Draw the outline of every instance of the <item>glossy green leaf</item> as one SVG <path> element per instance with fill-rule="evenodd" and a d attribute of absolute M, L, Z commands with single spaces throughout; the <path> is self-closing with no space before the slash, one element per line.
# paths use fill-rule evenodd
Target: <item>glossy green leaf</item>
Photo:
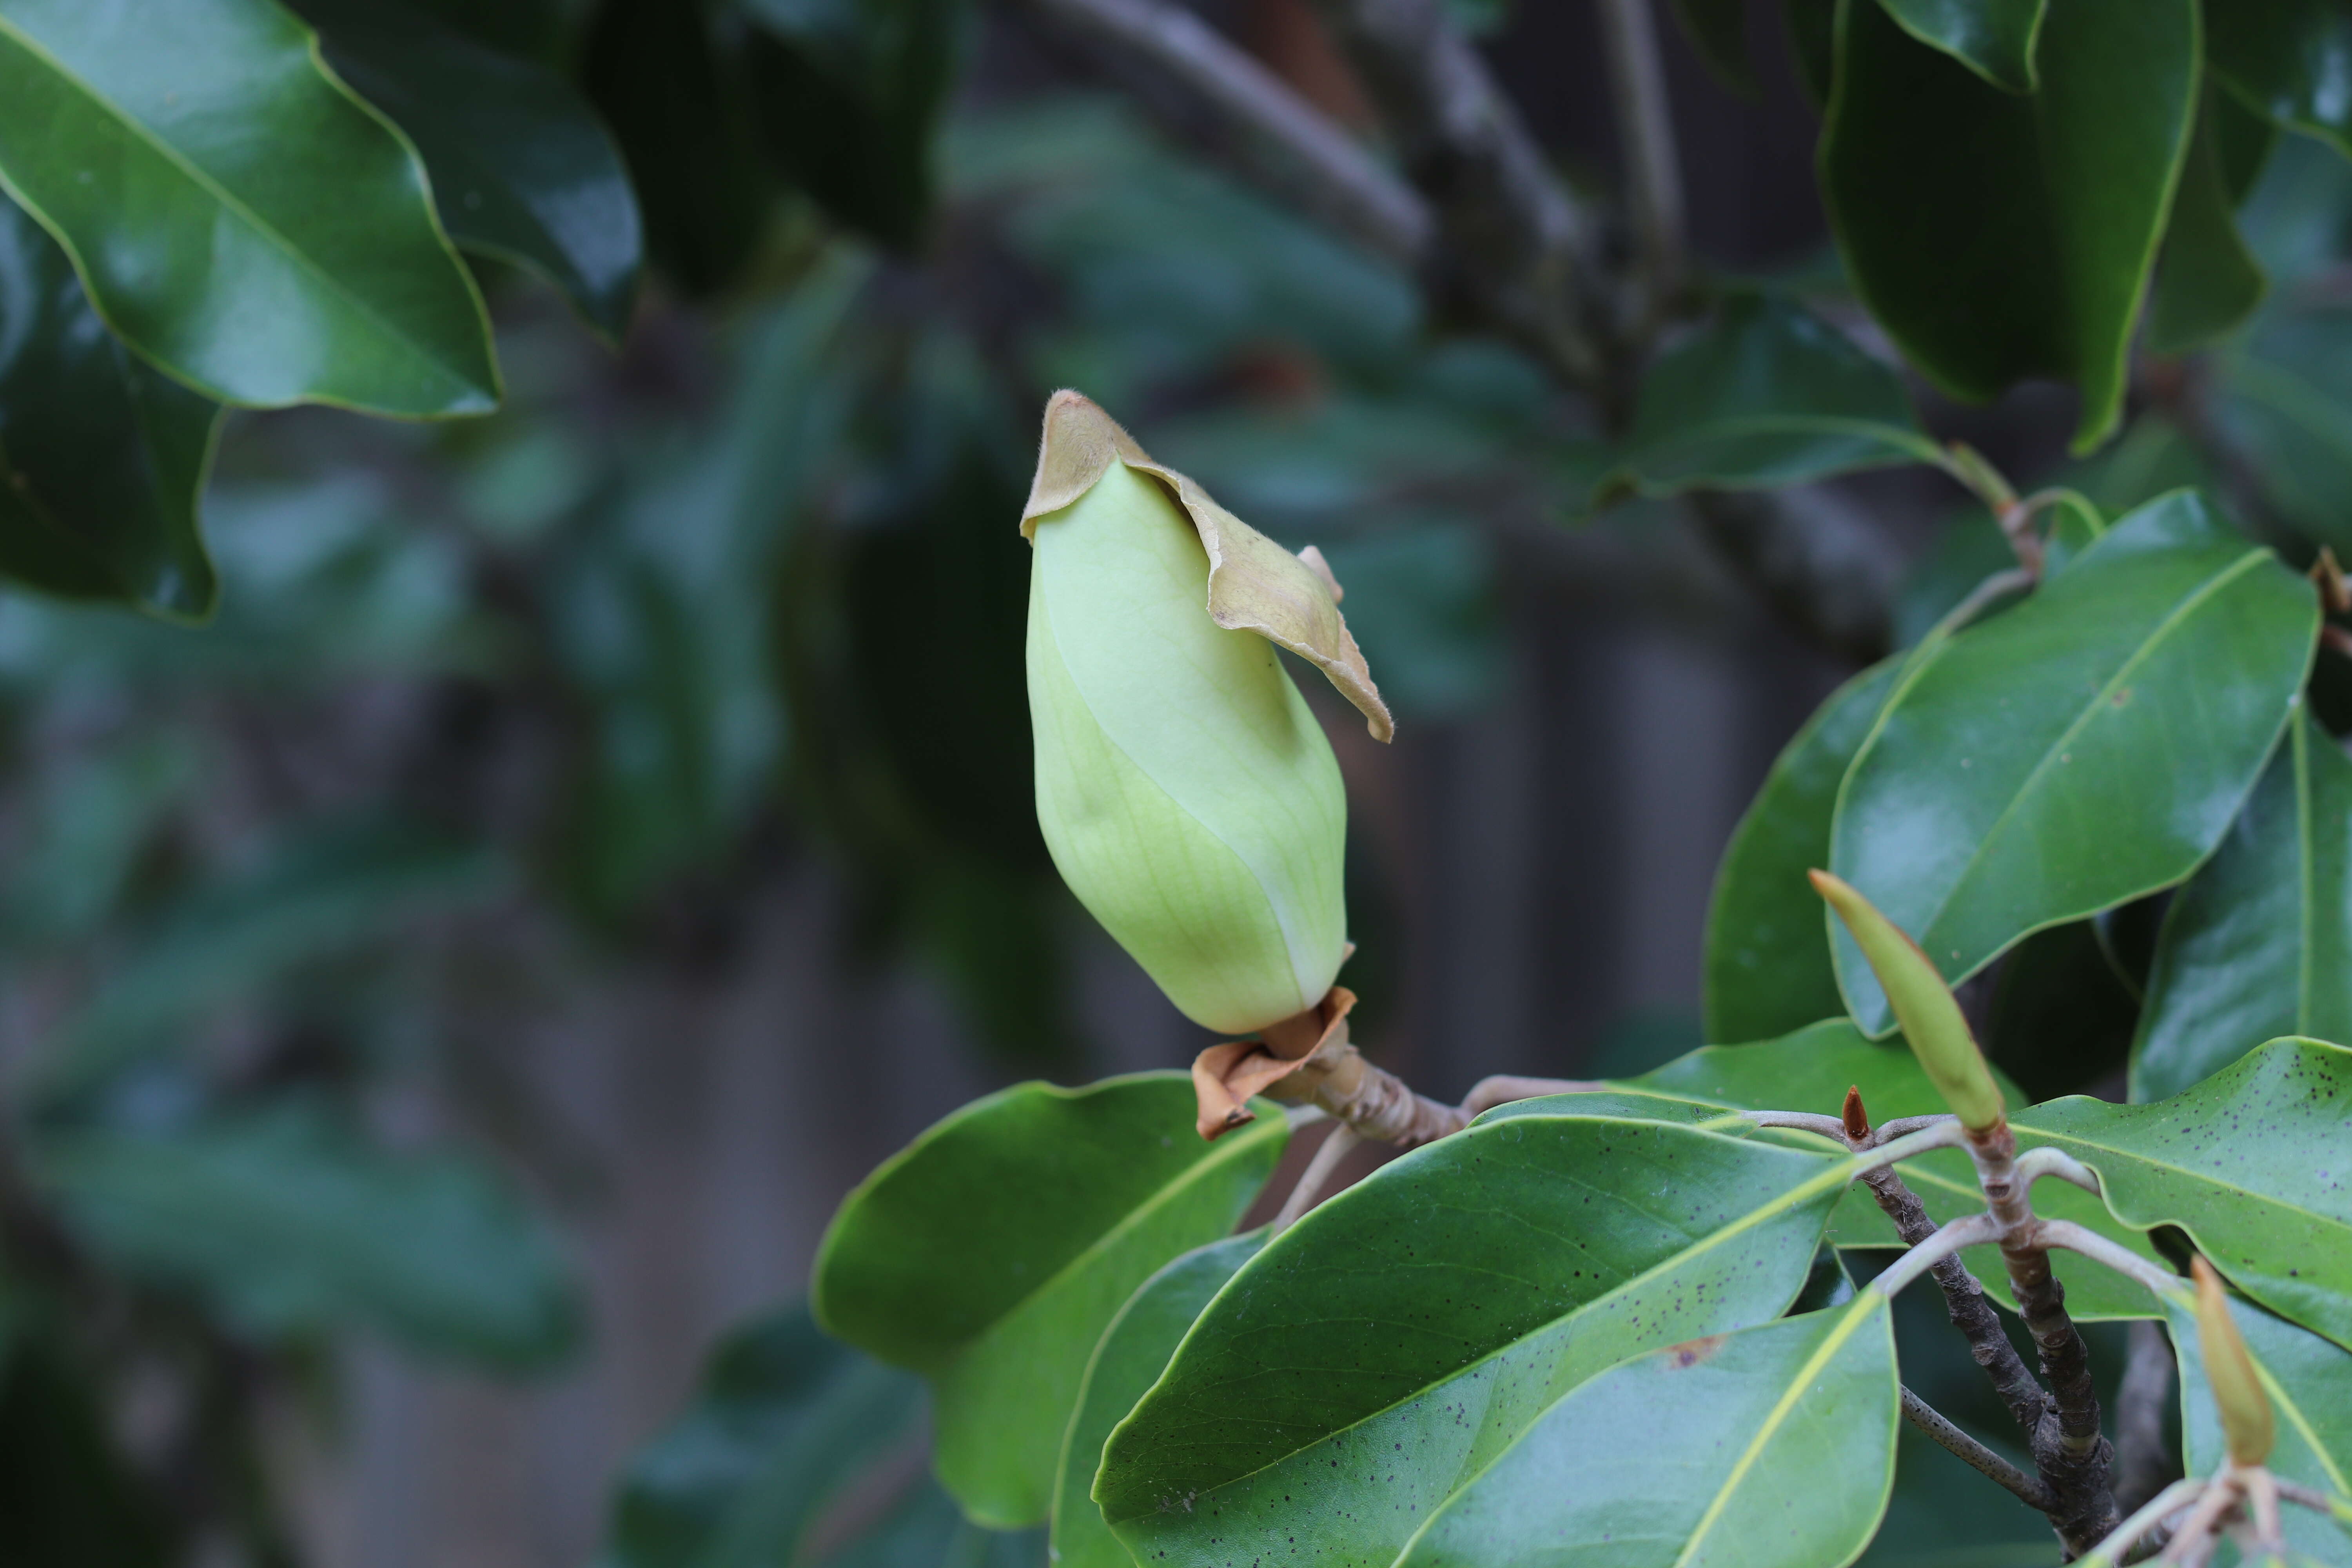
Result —
<path fill-rule="evenodd" d="M 581 1326 L 576 1285 L 560 1247 L 514 1191 L 470 1157 L 453 1152 L 389 1153 L 315 1107 L 293 1104 L 228 1116 L 164 1134 L 88 1130 L 43 1137 L 32 1151 L 35 1177 L 76 1236 L 112 1265 L 161 1283 L 191 1288 L 243 1329 L 268 1336 L 364 1324 L 417 1351 L 514 1367 L 543 1365 L 569 1351 Z"/>
<path fill-rule="evenodd" d="M 198 511 L 220 416 L 219 406 L 172 381 L 132 354 L 100 322 L 64 252 L 20 208 L 0 200 L 0 573 L 59 595 L 121 600 L 172 618 L 200 619 L 212 611 L 218 586 L 198 528 Z"/>
<path fill-rule="evenodd" d="M 2235 210 L 2245 185 L 2233 184 L 2225 162 L 2221 117 L 2242 114 L 2223 95 L 2209 90 L 2195 137 L 2185 161 L 2158 260 L 2147 312 L 2147 347 L 2155 353 L 2176 354 L 2200 348 L 2234 331 L 2254 312 L 2268 289 L 2267 277 L 2238 232 Z"/>
<path fill-rule="evenodd" d="M 1609 1095 L 1574 1097 L 1572 1112 L 1491 1118 L 1396 1161 L 1312 1211 L 1246 1265 L 1202 1315 L 1160 1380 L 1109 1438 L 1093 1496 L 1138 1562 L 1205 1565 L 1254 1560 L 1337 1565 L 1391 1561 L 1417 1528 L 1577 1384 L 1632 1355 L 1766 1321 L 1783 1310 L 1807 1280 L 1823 1224 L 1850 1177 L 1853 1160 L 1657 1121 L 1666 1100 L 1633 1093 L 1643 1106 L 1612 1106 Z M 1709 1107 L 1683 1105 L 1679 1115 L 1708 1119 Z"/>
<path fill-rule="evenodd" d="M 796 1304 L 732 1331 L 712 1349 L 693 1398 L 684 1412 L 636 1454 L 616 1492 L 604 1557 L 611 1568 L 743 1568 L 792 1562 L 826 1507 L 895 1454 L 919 1440 L 920 1383 L 824 1335 L 802 1305 Z"/>
<path fill-rule="evenodd" d="M 1120 1310 L 1094 1351 L 1065 1437 L 1053 1502 L 1049 1560 L 1058 1568 L 1132 1568 L 1133 1561 L 1107 1524 L 1090 1493 L 1108 1437 L 1164 1371 L 1179 1342 L 1224 1283 L 1265 1246 L 1269 1235 L 1264 1228 L 1208 1245 L 1174 1260 L 1148 1280 Z"/>
<path fill-rule="evenodd" d="M 1746 6 L 1741 0 L 1672 0 L 1672 12 L 1694 50 L 1724 84 L 1743 96 L 1754 99 L 1759 89 L 1746 37 Z"/>
<path fill-rule="evenodd" d="M 2243 342 L 2232 346 L 2222 358 L 2215 410 L 2221 426 L 2248 457 L 2266 498 L 2291 525 L 2344 556 L 2352 555 L 2352 308 L 2323 300 L 2280 301 L 2263 313 Z"/>
<path fill-rule="evenodd" d="M 2032 930 L 2082 917 L 2185 879 L 2222 837 L 2294 709 L 2312 657 L 2318 611 L 2315 595 L 2267 552 L 2229 533 L 2201 498 L 2179 491 L 2123 518 L 2023 605 L 1945 642 L 1911 665 L 1846 776 L 1832 828 L 1831 868 L 1913 936 L 1955 984 Z M 1840 984 L 1855 1021 L 1874 1035 L 1894 1026 L 1884 994 L 1849 937 L 1832 932 Z"/>
<path fill-rule="evenodd" d="M 1946 1106 L 1903 1040 L 1871 1042 L 1843 1018 L 1816 1024 L 1780 1039 L 1696 1050 L 1615 1089 L 1617 1093 L 1673 1098 L 1620 1103 L 1619 1113 L 1682 1121 L 1695 1120 L 1689 1102 L 1741 1110 L 1780 1110 L 1836 1115 L 1848 1086 L 1859 1089 L 1873 1123 L 1944 1112 Z M 1985 1204 L 1968 1157 L 1960 1151 L 1940 1151 L 1903 1163 L 1897 1169 L 1938 1223 L 1983 1210 Z M 2103 1266 L 2068 1254 L 2052 1259 L 2067 1291 L 2070 1312 L 2084 1321 L 2147 1316 L 2150 1309 L 2144 1292 Z M 2039 1214 L 2081 1223 L 2152 1259 L 2156 1250 L 2137 1229 L 2116 1221 L 2096 1196 L 2072 1186 L 2044 1182 L 2034 1194 Z M 1901 1241 L 1866 1188 L 1851 1188 L 1832 1215 L 1827 1237 L 1839 1247 L 1897 1247 Z M 1996 1248 L 1983 1246 L 1962 1255 L 1991 1295 L 2009 1304 L 2005 1270 Z M 1488 1119 L 1563 1110 L 1583 1101 L 1584 1096 L 1538 1099 L 1497 1109 Z M 1809 1149 L 1826 1149 L 1824 1142 L 1800 1132 L 1761 1132 L 1755 1136 Z M 1997 1071 L 1996 1079 L 2012 1105 L 2024 1103 L 2025 1097 Z"/>
<path fill-rule="evenodd" d="M 2228 0 L 2205 8 L 2205 58 L 2214 76 L 2256 110 L 2277 122 L 2324 138 L 2347 156 L 2352 156 L 2352 98 L 2345 90 L 2347 72 L 2352 72 L 2352 10 L 2337 0 Z"/>
<path fill-rule="evenodd" d="M 1881 5 L 1850 2 L 1840 6 L 1836 80 L 1820 145 L 1821 186 L 1850 277 L 1875 318 L 1924 373 L 1958 397 L 1985 400 L 2021 379 L 2046 376 L 2074 382 L 2083 391 L 2076 448 L 2102 441 L 2120 417 L 2130 336 L 2195 118 L 2198 12 L 2194 0 L 2049 0 L 2038 49 L 2040 89 L 2024 97 L 2000 90 L 1951 57 L 1908 36 Z"/>
<path fill-rule="evenodd" d="M 141 353 L 213 397 L 263 407 L 313 401 L 405 416 L 478 414 L 497 406 L 499 385 L 480 297 L 434 216 L 420 163 L 405 141 L 317 63 L 310 31 L 268 0 L 196 0 L 163 8 L 88 5 L 78 0 L 5 0 L 0 24 L 0 183 L 65 245 L 102 316 Z"/>
<path fill-rule="evenodd" d="M 625 332 L 634 308 L 643 250 L 639 211 L 617 148 L 579 93 L 553 69 L 484 47 L 401 0 L 294 0 L 294 8 L 320 31 L 328 62 L 342 79 L 404 130 L 424 160 L 440 217 L 451 237 L 467 250 L 523 265 L 562 288 L 589 321 L 611 340 Z"/>
<path fill-rule="evenodd" d="M 1207 1144 L 1193 1132 L 1194 1100 L 1188 1074 L 1154 1072 L 1069 1091 L 1036 1082 L 1006 1089 L 958 1110 L 884 1164 L 845 1199 L 825 1237 L 815 1265 L 812 1306 L 827 1331 L 932 1382 L 939 1477 L 978 1522 L 1008 1527 L 1040 1522 L 1048 1516 L 1062 1443 L 1091 1352 L 1110 1321 L 1140 1284 L 1170 1259 L 1227 1233 L 1267 1179 L 1286 1139 L 1286 1122 L 1270 1105 L 1257 1121 Z"/>
<path fill-rule="evenodd" d="M 1899 675 L 1905 660 L 1896 655 L 1853 677 L 1826 700 L 1783 750 L 1732 835 L 1718 869 L 1707 913 L 1704 948 L 1704 1028 L 1708 1040 L 1726 1043 L 1769 1038 L 1843 1012 L 1820 900 L 1806 880 L 1806 871 L 1830 862 L 1831 829 L 1839 787 Z"/>
<path fill-rule="evenodd" d="M 772 156 L 798 184 L 837 219 L 896 249 L 914 249 L 924 237 L 935 185 L 933 142 L 958 63 L 962 0 L 746 0 L 741 8 L 756 27 L 746 42 L 745 66 L 754 113 Z"/>
<path fill-rule="evenodd" d="M 2352 1184 L 2345 1177 L 2345 1151 L 2352 1146 L 2352 1050 L 2318 1041 L 2290 1038 L 2270 1042 L 2174 1098 L 2155 1104 L 2124 1105 L 2080 1097 L 2051 1101 L 2013 1117 L 2021 1147 L 2053 1143 L 2100 1173 L 2106 1206 L 2126 1224 L 2138 1227 L 2179 1226 L 2234 1285 L 2291 1320 L 2352 1347 Z"/>
<path fill-rule="evenodd" d="M 1897 374 L 1800 306 L 1770 296 L 1743 295 L 1727 300 L 1712 322 L 1663 354 L 1643 379 L 1623 463 L 1595 492 L 1596 503 L 1628 491 L 1661 496 L 1696 488 L 1750 488 L 1793 484 L 1863 468 L 1938 460 L 1938 450 L 1919 426 Z"/>
<path fill-rule="evenodd" d="M 2231 1301 L 2231 1316 L 2248 1349 L 2275 1417 L 2277 1440 L 2266 1463 L 2275 1475 L 2352 1503 L 2352 1352 L 2243 1300 Z M 2205 1375 L 2192 1294 L 2185 1289 L 2161 1297 L 2179 1365 L 2182 1438 L 2186 1468 L 2193 1476 L 2216 1474 L 2228 1458 L 2218 1407 Z M 2352 1561 L 2352 1540 L 2334 1520 L 2309 1509 L 2289 1506 L 2282 1515 L 2287 1546 L 2322 1563 Z"/>
<path fill-rule="evenodd" d="M 2294 725 L 2221 847 L 2176 898 L 2164 921 L 2132 1061 L 2133 1099 L 2154 1101 L 2178 1093 L 2267 1040 L 2294 1034 L 2352 1044 L 2352 765 L 2336 742 L 2306 717 Z"/>
<path fill-rule="evenodd" d="M 1892 1487 L 1900 1400 L 1888 1300 L 1872 1292 L 1848 1305 L 1675 1345 L 1608 1370 L 1561 1399 L 1508 1451 L 1427 1521 L 1401 1557 L 1402 1568 L 1559 1568 L 1601 1561 L 1626 1568 L 1680 1568 L 1738 1563 L 1743 1568 L 1807 1568 L 1852 1561 L 1874 1534 Z"/>
<path fill-rule="evenodd" d="M 1994 86 L 2012 93 L 2031 93 L 2037 88 L 2036 50 L 2049 0 L 1880 0 L 1889 16 L 1915 38 L 1949 55 Z"/>

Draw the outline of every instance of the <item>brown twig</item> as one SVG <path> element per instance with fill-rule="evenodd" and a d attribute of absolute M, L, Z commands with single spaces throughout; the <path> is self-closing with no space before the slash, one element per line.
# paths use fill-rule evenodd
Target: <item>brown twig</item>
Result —
<path fill-rule="evenodd" d="M 2036 1510 L 2047 1513 L 2058 1506 L 2055 1496 L 2041 1479 L 2024 1471 L 1936 1412 L 1906 1385 L 1900 1389 L 1902 1414 L 1916 1429 Z"/>
<path fill-rule="evenodd" d="M 1644 328 L 1654 325 L 1680 292 L 1685 266 L 1684 197 L 1672 109 L 1659 47 L 1656 18 L 1649 0 L 1599 0 L 1598 12 L 1606 50 L 1609 81 L 1622 153 L 1624 174 L 1643 285 L 1638 315 Z"/>

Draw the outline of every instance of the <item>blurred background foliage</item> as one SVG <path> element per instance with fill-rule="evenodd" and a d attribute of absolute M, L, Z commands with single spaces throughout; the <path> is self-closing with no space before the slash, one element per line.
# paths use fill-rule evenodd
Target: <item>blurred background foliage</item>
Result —
<path fill-rule="evenodd" d="M 330 1430 L 352 1335 L 435 1364 L 547 1376 L 593 1353 L 577 1237 L 619 1177 L 576 1147 L 485 1037 L 614 972 L 725 974 L 762 891 L 814 863 L 843 889 L 827 961 L 849 973 L 912 967 L 949 997 L 988 1080 L 1043 1073 L 1069 1082 L 1127 1058 L 1084 1020 L 1073 953 L 1092 936 L 1048 864 L 1033 819 L 1021 655 L 1028 562 L 1014 532 L 1045 394 L 1078 385 L 1262 531 L 1328 555 L 1357 634 L 1403 725 L 1443 731 L 1500 703 L 1551 628 L 1528 619 L 1528 574 L 1589 574 L 1663 625 L 1727 617 L 1723 574 L 1672 502 L 1590 503 L 1618 458 L 1603 422 L 1522 349 L 1464 329 L 1424 281 L 1235 178 L 1017 7 L 909 0 L 299 0 L 334 68 L 415 140 L 494 322 L 504 402 L 486 417 L 399 424 L 314 406 L 225 416 L 119 350 L 45 234 L 0 203 L 0 428 L 18 490 L 53 479 L 129 531 L 93 555 L 8 558 L 0 620 L 0 1509 L 12 1563 L 295 1563 L 303 1555 L 270 1426 L 289 1401 Z M 2288 136 L 2246 185 L 2239 228 L 2267 284 L 2252 320 L 2200 353 L 2142 363 L 2122 436 L 2084 460 L 2061 453 L 2069 405 L 2045 386 L 1964 410 L 1914 384 L 1931 426 L 2116 510 L 2180 483 L 2211 484 L 2263 537 L 2352 550 L 2352 298 L 2346 289 L 2347 165 L 2316 141 Z M 915 1417 L 906 1388 L 785 1311 L 727 1342 L 698 1402 L 641 1461 L 613 1520 L 615 1564 L 722 1563 L 709 1534 L 746 1473 L 779 1485 L 762 1537 L 845 1565 L 1034 1561 L 1034 1542 L 980 1540 L 925 1483 L 873 1530 L 804 1542 L 846 1430 L 895 1452 Z M 1747 16 L 1763 107 L 1746 108 L 1672 42 L 1706 279 L 1802 301 L 1880 349 L 1828 251 L 1804 160 L 1812 123 L 1769 13 Z M 1939 480 L 1906 473 L 1801 491 L 1822 513 L 1871 512 L 1908 564 L 1888 624 L 1907 643 L 2008 557 L 1999 529 Z M 1596 191 L 1614 183 L 1587 19 L 1463 0 L 1454 6 L 1570 174 Z M 1418 932 L 1388 802 L 1360 796 L 1351 887 L 1367 1016 L 1397 1019 Z M 2124 940 L 2085 929 L 2039 939 L 1989 1005 L 2090 1053 L 2036 1089 L 2093 1082 L 2122 1058 L 2113 1030 L 2047 1023 Z M 1631 1073 L 1697 1041 L 1696 973 L 1676 1002 L 1540 1034 L 1528 1067 Z M 1343 121 L 1362 124 L 1361 100 L 1301 4 L 1203 8 Z M 1740 796 L 1812 701 L 1853 667 L 1770 633 L 1790 694 L 1738 753 Z M 201 493 L 201 522 L 163 486 L 128 494 L 144 463 Z M 1432 1082 L 1471 1075 L 1439 1039 L 1420 1047 Z M 2023 1527 L 1951 1563 L 2006 1561 L 2036 1527 Z M 118 405 L 153 412 L 138 452 L 121 445 Z M 1645 804 L 1617 800 L 1593 834 L 1626 832 Z M 63 376 L 89 393 L 70 408 L 39 395 Z M 1692 828 L 1709 864 L 1727 822 Z M 1513 721 L 1552 723 L 1539 691 Z"/>

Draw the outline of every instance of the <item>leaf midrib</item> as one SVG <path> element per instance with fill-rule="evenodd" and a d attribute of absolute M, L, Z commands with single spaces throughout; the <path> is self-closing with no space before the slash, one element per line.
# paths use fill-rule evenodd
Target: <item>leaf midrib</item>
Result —
<path fill-rule="evenodd" d="M 1543 1324 L 1345 1425 L 1334 1426 L 1255 1468 L 1199 1489 L 1195 1498 L 1211 1496 L 1265 1473 L 1310 1449 L 1375 1420 L 1426 1394 L 1431 1388 L 1456 1381 L 1494 1362 L 1534 1336 L 1587 1312 L 1636 1287 L 1714 1248 L 1721 1240 L 1740 1236 L 1811 1199 L 1828 1186 L 1851 1184 L 1859 1158 L 1838 1160 L 1824 1153 L 1832 1164 L 1770 1201 L 1746 1213 L 1738 1221 L 1711 1232 L 1697 1244 L 1681 1250 L 1570 1311 L 1546 1321 Z M 1663 1123 L 1617 1116 L 1566 1116 L 1546 1120 L 1610 1122 L 1643 1130 L 1671 1127 L 1750 1146 L 1774 1147 L 1799 1153 L 1807 1152 L 1786 1144 L 1759 1145 L 1747 1139 L 1730 1138 L 1704 1126 Z M 1197 1320 L 1169 1361 L 1171 1370 L 1198 1326 Z M 1513 1118 L 1490 1127 L 1537 1119 Z M 1251 1262 L 1267 1255 L 1265 1248 Z"/>
<path fill-rule="evenodd" d="M 120 123 L 191 182 L 210 195 L 393 341 L 406 344 L 410 352 L 467 388 L 473 385 L 471 377 L 431 352 L 425 352 L 407 333 L 341 282 L 291 240 L 215 179 L 130 113 L 115 104 L 1 11 L 0 32 L 37 59 L 47 64 L 53 72 L 105 116 Z M 317 55 L 314 39 L 310 52 L 315 66 L 320 66 L 321 85 L 331 91 L 336 90 Z M 79 257 L 61 236 L 58 242 Z"/>
<path fill-rule="evenodd" d="M 2072 1143 L 2082 1149 L 2110 1154 L 2180 1178 L 2205 1183 L 2222 1191 L 2280 1209 L 2338 1230 L 2352 1230 L 2352 1223 L 2314 1211 L 2294 1203 L 2195 1169 L 2141 1153 L 2132 1150 L 2074 1134 L 2037 1128 L 2021 1120 L 2011 1122 L 2018 1131 Z"/>

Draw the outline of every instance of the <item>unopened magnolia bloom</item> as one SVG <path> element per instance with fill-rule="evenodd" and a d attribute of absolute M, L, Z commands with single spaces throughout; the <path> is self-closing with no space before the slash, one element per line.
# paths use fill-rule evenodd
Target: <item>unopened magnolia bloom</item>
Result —
<path fill-rule="evenodd" d="M 1347 949 L 1342 878 L 1346 805 L 1339 773 L 1327 739 L 1276 657 L 1276 644 L 1319 666 L 1385 742 L 1393 726 L 1337 606 L 1338 590 L 1318 555 L 1294 556 L 1216 505 L 1193 481 L 1155 462 L 1091 400 L 1063 391 L 1047 404 L 1039 464 L 1021 527 L 1034 546 L 1026 658 L 1040 826 L 1058 869 L 1078 898 L 1186 1015 L 1213 1030 L 1246 1034 L 1313 1009 L 1331 987 Z"/>

